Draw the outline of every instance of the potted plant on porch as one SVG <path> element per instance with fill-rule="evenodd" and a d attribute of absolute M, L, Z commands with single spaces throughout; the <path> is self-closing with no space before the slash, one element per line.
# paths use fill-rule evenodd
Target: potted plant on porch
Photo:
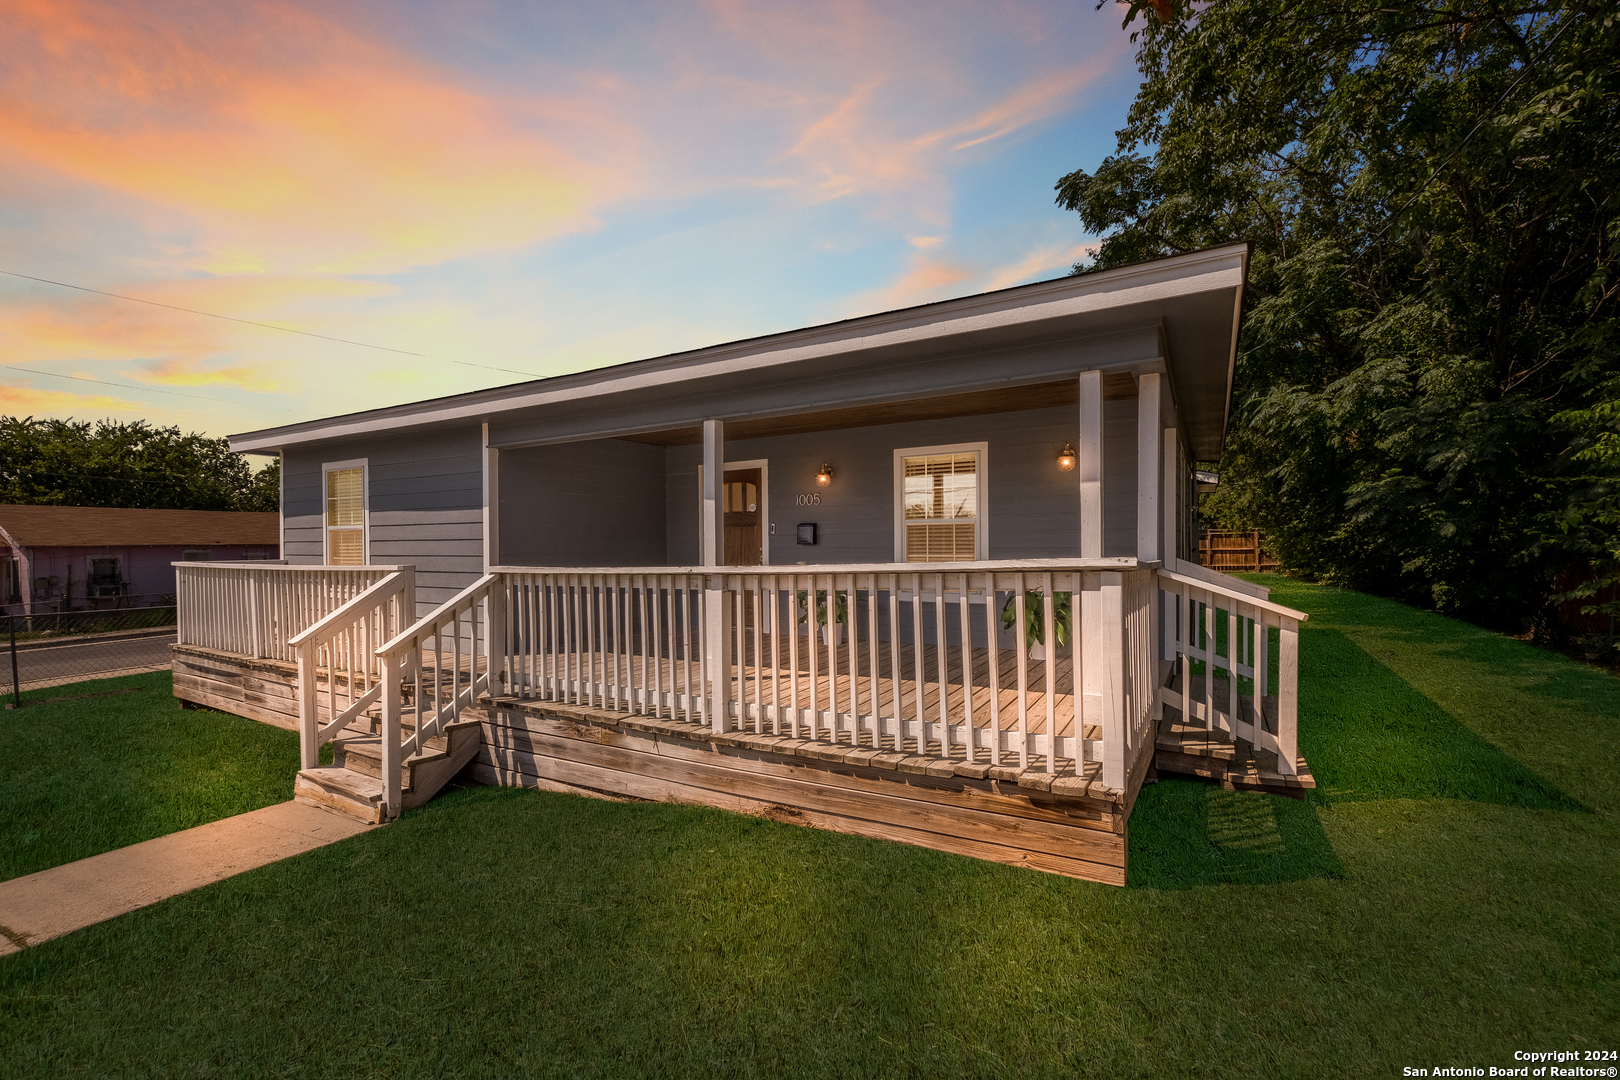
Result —
<path fill-rule="evenodd" d="M 834 625 L 828 626 L 827 590 L 817 590 L 814 606 L 817 625 L 820 629 L 820 635 L 824 643 L 830 647 L 842 643 L 845 627 L 848 621 L 847 593 L 843 591 L 835 592 L 833 605 Z M 799 612 L 799 623 L 807 622 L 809 613 L 808 592 L 800 590 L 798 594 Z"/>
<path fill-rule="evenodd" d="M 1044 639 L 1044 595 L 1039 589 L 1025 593 L 1024 622 L 1025 637 L 1029 641 L 1028 658 L 1033 661 L 1045 660 L 1047 656 Z M 1067 648 L 1070 640 L 1071 593 L 1058 591 L 1054 596 L 1053 622 L 1057 648 Z M 1001 611 L 1001 625 L 1003 629 L 1013 629 L 1017 620 L 1017 593 L 1008 596 Z"/>

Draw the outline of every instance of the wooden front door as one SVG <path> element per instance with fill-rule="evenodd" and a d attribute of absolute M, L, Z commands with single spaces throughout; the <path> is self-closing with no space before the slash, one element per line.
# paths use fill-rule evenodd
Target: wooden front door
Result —
<path fill-rule="evenodd" d="M 762 525 L 764 514 L 762 499 L 761 469 L 725 471 L 723 484 L 724 534 L 723 564 L 735 566 L 757 566 L 762 564 Z"/>

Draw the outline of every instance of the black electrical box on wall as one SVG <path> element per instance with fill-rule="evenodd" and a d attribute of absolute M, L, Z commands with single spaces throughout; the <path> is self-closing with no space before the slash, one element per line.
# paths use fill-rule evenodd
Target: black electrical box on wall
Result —
<path fill-rule="evenodd" d="M 817 541 L 817 525 L 813 523 L 798 523 L 797 528 L 797 543 L 801 545 L 815 545 Z"/>

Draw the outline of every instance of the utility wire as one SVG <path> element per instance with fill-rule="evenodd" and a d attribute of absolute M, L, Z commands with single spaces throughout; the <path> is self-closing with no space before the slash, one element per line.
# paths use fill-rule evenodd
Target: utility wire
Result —
<path fill-rule="evenodd" d="M 107 381 L 76 375 L 52 372 L 9 365 L 2 365 L 0 371 L 20 371 L 43 376 L 59 378 L 154 393 L 191 398 L 235 405 L 242 403 L 204 395 L 199 395 L 138 385 Z M 276 411 L 287 412 L 292 410 L 281 409 Z"/>
<path fill-rule="evenodd" d="M 101 290 L 4 269 L 0 269 L 0 273 L 7 276 L 182 312 L 359 347 L 428 359 L 445 360 L 427 354 L 306 331 L 271 323 L 224 315 Z M 452 364 L 521 375 L 531 378 L 542 378 L 534 373 L 457 360 L 447 360 Z"/>

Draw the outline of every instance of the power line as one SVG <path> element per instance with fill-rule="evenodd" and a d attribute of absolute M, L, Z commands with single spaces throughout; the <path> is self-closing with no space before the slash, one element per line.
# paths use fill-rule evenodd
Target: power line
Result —
<path fill-rule="evenodd" d="M 26 368 L 9 365 L 4 365 L 0 370 L 11 371 L 21 371 L 33 374 L 142 391 L 236 405 L 242 403 L 204 395 L 189 394 L 182 392 L 95 379 L 84 376 L 66 374 Z M 288 412 L 292 410 L 281 409 L 275 411 Z"/>
<path fill-rule="evenodd" d="M 0 274 L 17 278 L 103 296 L 231 322 L 375 350 L 428 359 L 481 369 L 525 376 L 531 378 L 543 378 L 535 373 L 431 356 L 427 354 L 306 331 L 271 323 L 220 314 L 106 291 L 4 269 L 0 269 Z"/>

